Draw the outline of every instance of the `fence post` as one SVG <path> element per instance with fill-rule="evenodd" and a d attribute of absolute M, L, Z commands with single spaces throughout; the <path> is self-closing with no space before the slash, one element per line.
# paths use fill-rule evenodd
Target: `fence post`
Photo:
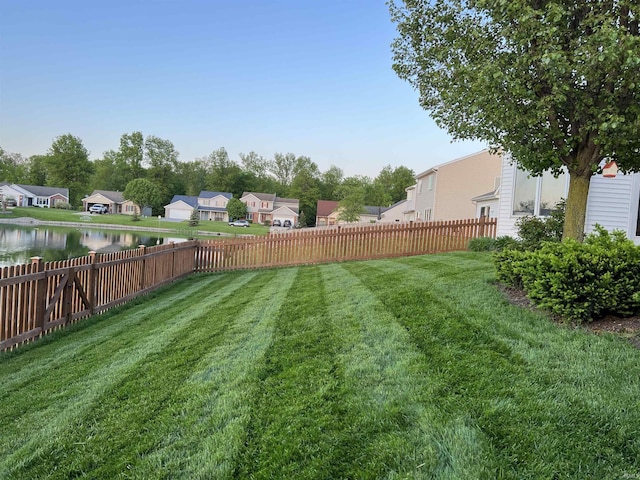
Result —
<path fill-rule="evenodd" d="M 171 268 L 170 277 L 173 281 L 174 277 L 175 267 L 175 242 L 170 240 L 169 244 L 171 247 L 172 252 L 171 259 L 172 257 Z"/>
<path fill-rule="evenodd" d="M 73 285 L 74 287 L 75 269 L 71 267 L 67 269 L 66 281 L 62 294 L 62 307 L 63 311 L 62 314 L 64 318 L 64 325 L 68 324 L 71 319 L 72 309 Z"/>
<path fill-rule="evenodd" d="M 46 295 L 46 290 L 47 284 L 45 274 L 43 277 L 36 280 L 35 318 L 35 325 L 41 328 L 43 333 L 45 328 Z M 39 273 L 44 272 L 44 263 L 42 257 L 31 257 L 32 271 Z"/>
<path fill-rule="evenodd" d="M 145 281 L 145 277 L 146 261 L 145 254 L 146 246 L 144 245 L 139 245 L 139 247 L 141 254 L 142 260 L 141 269 L 141 273 L 139 289 L 140 291 L 144 289 Z"/>
<path fill-rule="evenodd" d="M 478 237 L 482 237 L 485 236 L 485 228 L 486 218 L 485 216 L 481 216 L 480 218 L 479 225 Z"/>
<path fill-rule="evenodd" d="M 91 269 L 89 270 L 88 287 L 88 294 L 90 316 L 94 314 L 96 303 L 97 281 L 97 256 L 95 251 L 90 251 L 89 254 Z"/>

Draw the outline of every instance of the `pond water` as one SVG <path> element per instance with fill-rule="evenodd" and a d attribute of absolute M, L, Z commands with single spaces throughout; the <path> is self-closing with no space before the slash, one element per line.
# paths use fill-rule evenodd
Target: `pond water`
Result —
<path fill-rule="evenodd" d="M 163 237 L 153 232 L 148 233 L 110 230 L 101 230 L 82 228 L 66 228 L 39 226 L 32 227 L 2 224 L 0 228 L 0 267 L 26 263 L 31 263 L 31 257 L 38 256 L 43 258 L 45 262 L 63 260 L 87 255 L 90 250 L 99 253 L 107 253 L 136 248 L 140 245 L 153 246 L 170 242 L 184 242 L 186 238 Z"/>

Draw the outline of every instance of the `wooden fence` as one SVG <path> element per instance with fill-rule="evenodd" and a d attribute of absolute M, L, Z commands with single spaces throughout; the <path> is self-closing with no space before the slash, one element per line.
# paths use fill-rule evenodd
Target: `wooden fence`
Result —
<path fill-rule="evenodd" d="M 205 272 L 323 263 L 353 260 L 363 260 L 462 250 L 466 249 L 470 239 L 485 236 L 496 237 L 496 219 L 477 219 L 440 222 L 417 222 L 352 226 L 341 226 L 317 231 L 313 229 L 271 234 L 266 237 L 217 242 L 208 240 L 200 243 L 194 271 Z"/>
<path fill-rule="evenodd" d="M 58 328 L 125 302 L 183 276 L 193 273 L 194 257 L 197 241 L 164 245 L 147 249 L 142 245 L 139 249 L 98 255 L 94 254 L 69 260 L 44 263 L 40 258 L 35 257 L 30 264 L 0 268 L 0 351 L 38 337 L 53 329 Z"/>
<path fill-rule="evenodd" d="M 0 268 L 0 352 L 39 337 L 48 332 L 130 300 L 177 279 L 196 272 L 210 272 L 382 258 L 461 250 L 465 249 L 470 239 L 483 236 L 496 237 L 496 220 L 484 219 L 444 222 L 424 222 L 336 228 L 332 230 L 302 230 L 270 235 L 266 237 L 211 241 L 193 241 L 98 255 L 92 252 L 89 256 L 64 261 L 44 263 L 41 258 L 33 258 L 31 264 Z"/>

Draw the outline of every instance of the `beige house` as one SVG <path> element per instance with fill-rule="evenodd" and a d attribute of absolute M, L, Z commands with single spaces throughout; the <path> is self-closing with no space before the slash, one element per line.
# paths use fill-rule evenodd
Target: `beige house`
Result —
<path fill-rule="evenodd" d="M 90 207 L 97 204 L 101 204 L 107 206 L 109 213 L 132 215 L 136 213 L 139 215 L 151 216 L 151 208 L 145 207 L 141 212 L 139 207 L 129 200 L 124 199 L 122 192 L 101 190 L 94 190 L 92 194 L 86 197 L 82 200 L 83 204 L 83 211 L 89 211 Z"/>
<path fill-rule="evenodd" d="M 404 214 L 405 221 L 436 221 L 476 218 L 479 210 L 473 200 L 490 192 L 494 192 L 499 188 L 501 171 L 501 154 L 491 154 L 488 149 L 483 151 L 453 160 L 429 169 L 417 175 L 415 186 L 407 188 L 407 204 Z M 493 216 L 487 208 L 481 212 L 486 216 Z"/>
<path fill-rule="evenodd" d="M 283 226 L 285 221 L 289 221 L 294 226 L 298 224 L 299 210 L 299 200 L 278 197 L 274 194 L 250 192 L 244 192 L 240 200 L 247 205 L 247 219 L 256 223 L 273 223 L 274 220 L 279 220 Z"/>

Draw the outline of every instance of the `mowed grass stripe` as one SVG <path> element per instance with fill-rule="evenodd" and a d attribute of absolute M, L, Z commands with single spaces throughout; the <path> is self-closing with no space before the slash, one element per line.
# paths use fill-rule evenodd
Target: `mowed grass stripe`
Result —
<path fill-rule="evenodd" d="M 148 312 L 148 302 L 152 301 L 157 309 L 161 310 L 172 307 L 179 309 L 178 301 L 192 302 L 200 295 L 204 295 L 212 288 L 220 289 L 230 282 L 235 281 L 235 277 L 216 276 L 202 277 L 193 276 L 151 294 L 88 319 L 84 319 L 65 329 L 51 333 L 34 343 L 0 355 L 0 374 L 4 379 L 4 393 L 13 388 L 20 389 L 41 377 L 43 373 L 71 362 L 77 363 L 88 360 L 84 355 L 96 355 L 101 352 L 111 356 L 118 353 L 112 349 L 125 348 L 136 336 L 135 329 L 141 329 L 145 337 L 153 328 L 157 331 L 164 329 L 166 325 L 158 322 L 155 313 Z M 38 348 L 38 356 L 45 361 L 33 362 L 29 351 L 33 348 Z M 96 351 L 96 346 L 108 342 L 108 347 Z M 170 291 L 170 295 L 165 294 Z"/>
<path fill-rule="evenodd" d="M 414 268 L 406 261 L 385 261 L 350 264 L 348 268 L 368 285 L 396 285 L 384 294 L 375 291 L 381 302 L 393 312 L 415 341 L 417 347 L 433 360 L 425 368 L 440 386 L 436 394 L 439 407 L 450 415 L 467 415 L 491 442 L 497 460 L 485 466 L 498 478 L 552 478 L 561 470 L 567 478 L 619 478 L 640 474 L 637 462 L 640 450 L 636 428 L 640 421 L 638 406 L 640 362 L 638 351 L 615 340 L 555 326 L 541 315 L 508 305 L 490 283 L 493 279 L 489 255 L 468 255 L 474 270 L 478 257 L 486 262 L 487 270 L 464 279 L 457 276 L 433 276 L 439 270 L 430 268 L 426 258 L 417 263 L 421 268 Z M 466 262 L 463 257 L 455 261 L 459 269 Z M 496 315 L 496 305 L 501 306 L 501 313 Z M 600 446 L 594 456 L 594 444 Z"/>
<path fill-rule="evenodd" d="M 396 322 L 396 318 L 376 297 L 394 286 L 380 283 L 369 287 L 350 271 L 351 264 L 326 266 L 323 270 L 326 283 L 327 302 L 335 306 L 328 314 L 341 333 L 345 381 L 349 388 L 347 408 L 351 415 L 350 440 L 357 455 L 347 471 L 346 478 L 480 478 L 484 457 L 488 456 L 482 433 L 466 422 L 464 417 L 451 419 L 438 409 L 434 400 L 438 387 L 424 370 L 424 364 L 432 361 L 416 348 L 410 335 Z"/>
<path fill-rule="evenodd" d="M 0 461 L 0 477 L 5 474 L 23 478 L 33 478 L 59 471 L 62 478 L 66 467 L 71 472 L 77 471 L 59 460 L 63 453 L 68 463 L 99 464 L 109 447 L 109 442 L 102 443 L 101 436 L 114 434 L 99 426 L 105 415 L 112 415 L 118 437 L 127 442 L 125 432 L 131 435 L 135 422 L 129 423 L 127 413 L 144 416 L 154 415 L 146 401 L 175 387 L 161 380 L 162 389 L 151 391 L 152 381 L 167 373 L 153 362 L 172 361 L 166 350 L 185 352 L 184 358 L 192 354 L 188 347 L 179 347 L 192 337 L 195 322 L 204 322 L 209 328 L 202 329 L 214 336 L 220 330 L 211 315 L 214 308 L 254 281 L 257 272 L 231 275 L 229 284 L 217 290 L 208 290 L 213 280 L 202 277 L 200 290 L 167 308 L 163 305 L 147 304 L 147 322 L 166 326 L 163 330 L 145 335 L 144 325 L 132 332 L 125 348 L 113 351 L 110 342 L 99 342 L 95 348 L 98 352 L 94 358 L 67 364 L 59 368 L 55 377 L 48 376 L 33 387 L 46 390 L 36 396 L 32 388 L 21 390 L 21 394 L 36 399 L 39 403 L 29 402 L 29 413 L 12 418 L 11 428 L 3 432 L 3 455 Z M 92 445 L 103 452 L 83 458 L 84 448 Z M 142 401 L 134 408 L 126 403 L 130 395 Z M 183 360 L 178 358 L 171 366 L 178 370 Z M 37 355 L 37 348 L 24 354 Z M 132 438 L 140 438 L 135 432 Z M 126 309 L 121 315 L 126 318 Z"/>
<path fill-rule="evenodd" d="M 164 410 L 160 423 L 175 426 L 162 435 L 162 443 L 146 456 L 129 472 L 133 478 L 173 478 L 180 477 L 194 479 L 231 478 L 235 467 L 235 458 L 244 444 L 254 396 L 256 395 L 258 372 L 264 356 L 271 344 L 277 318 L 286 304 L 286 298 L 296 296 L 292 290 L 297 269 L 277 270 L 275 277 L 271 272 L 260 274 L 269 278 L 268 282 L 259 290 L 252 288 L 251 300 L 239 312 L 218 310 L 213 316 L 223 323 L 230 323 L 230 327 L 225 331 L 224 338 L 199 361 L 191 375 L 180 388 L 174 401 L 176 408 Z"/>
<path fill-rule="evenodd" d="M 294 288 L 284 301 L 276 322 L 273 344 L 264 357 L 259 373 L 260 380 L 252 409 L 252 417 L 247 436 L 246 446 L 238 457 L 235 478 L 343 478 L 350 459 L 352 446 L 347 444 L 345 434 L 351 419 L 345 416 L 343 375 L 337 356 L 341 332 L 336 332 L 326 313 L 329 308 L 319 267 L 300 267 Z"/>

